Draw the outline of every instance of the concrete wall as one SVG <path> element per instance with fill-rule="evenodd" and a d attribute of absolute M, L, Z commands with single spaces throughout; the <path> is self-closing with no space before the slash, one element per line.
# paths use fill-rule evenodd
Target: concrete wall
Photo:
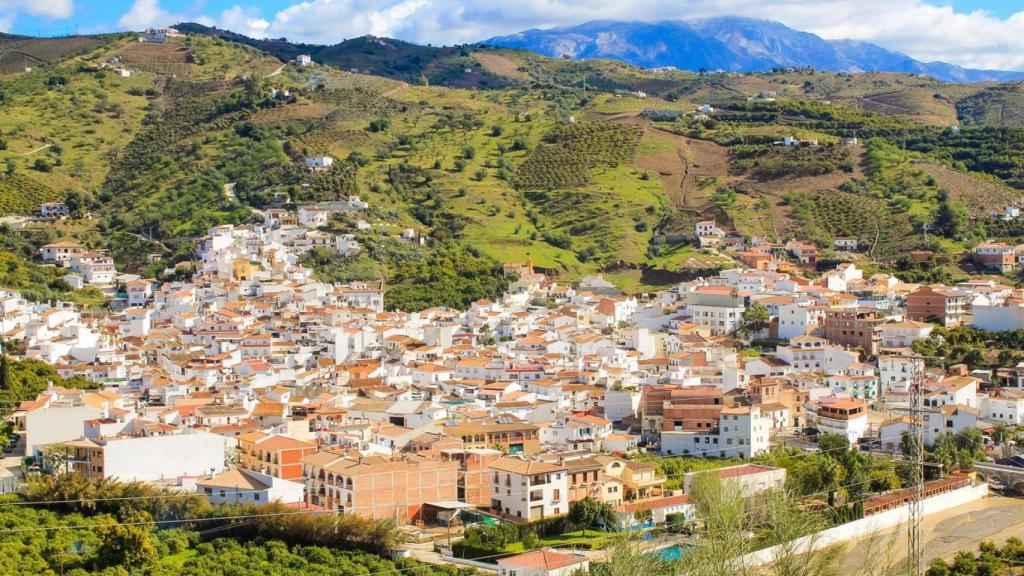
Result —
<path fill-rule="evenodd" d="M 819 549 L 836 544 L 871 536 L 897 526 L 906 522 L 909 515 L 909 505 L 893 509 L 825 530 L 814 536 L 801 538 L 786 551 L 807 551 Z M 960 506 L 981 499 L 988 495 L 988 483 L 971 486 L 938 495 L 924 500 L 922 508 L 925 516 Z M 751 553 L 745 557 L 744 563 L 753 567 L 773 563 L 778 546 Z"/>
<path fill-rule="evenodd" d="M 104 476 L 125 481 L 150 481 L 177 478 L 183 476 L 198 476 L 221 473 L 224 469 L 225 439 L 218 435 L 202 432 L 185 434 L 111 440 L 104 447 Z"/>
<path fill-rule="evenodd" d="M 103 415 L 99 408 L 84 406 L 56 406 L 29 411 L 25 416 L 25 456 L 33 456 L 36 449 L 40 446 L 82 438 L 84 434 L 84 421 L 99 418 Z"/>

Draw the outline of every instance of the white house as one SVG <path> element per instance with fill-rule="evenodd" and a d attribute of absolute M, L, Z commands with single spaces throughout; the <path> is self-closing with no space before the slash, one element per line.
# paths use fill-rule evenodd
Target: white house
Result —
<path fill-rule="evenodd" d="M 305 67 L 311 66 L 313 62 L 311 56 L 307 54 L 301 54 L 296 56 L 295 62 L 299 65 Z"/>
<path fill-rule="evenodd" d="M 212 504 L 265 504 L 269 503 L 294 504 L 304 502 L 304 487 L 302 483 L 286 480 L 262 473 L 244 469 L 233 469 L 196 482 L 196 492 L 205 495 Z"/>
<path fill-rule="evenodd" d="M 953 405 L 948 405 L 937 409 L 927 409 L 924 414 L 924 436 L 925 444 L 930 446 L 934 444 L 939 437 L 947 433 L 955 433 L 961 430 L 975 428 L 979 419 L 979 411 L 965 406 Z M 910 419 L 904 416 L 892 419 L 881 424 L 879 428 L 879 436 L 884 450 L 891 451 L 896 451 L 900 449 L 903 434 L 909 431 Z"/>
<path fill-rule="evenodd" d="M 768 490 L 781 490 L 785 487 L 786 469 L 757 464 L 740 464 L 721 468 L 712 471 L 688 472 L 684 475 L 683 489 L 686 494 L 692 493 L 694 483 L 699 475 L 714 473 L 723 484 L 727 484 L 731 492 L 745 498 L 751 497 Z"/>
<path fill-rule="evenodd" d="M 156 481 L 219 473 L 224 469 L 225 437 L 207 432 L 192 432 L 177 434 L 75 441 L 69 445 L 88 454 L 87 463 L 96 469 L 89 471 L 99 477 L 116 479 L 122 481 Z"/>
<path fill-rule="evenodd" d="M 67 217 L 70 212 L 68 206 L 62 202 L 46 202 L 48 203 L 41 203 L 39 212 L 41 217 L 44 218 L 50 219 Z"/>
<path fill-rule="evenodd" d="M 85 251 L 85 247 L 75 242 L 65 241 L 43 245 L 40 249 L 41 259 L 46 262 L 53 262 L 68 263 L 75 257 Z"/>
<path fill-rule="evenodd" d="M 342 256 L 351 257 L 356 255 L 361 251 L 361 246 L 353 234 L 340 234 L 335 239 L 335 248 Z"/>
<path fill-rule="evenodd" d="M 778 305 L 778 339 L 788 339 L 798 336 L 804 336 L 811 333 L 819 324 L 822 317 L 821 309 L 812 305 L 810 301 L 800 301 Z"/>
<path fill-rule="evenodd" d="M 568 469 L 563 465 L 532 460 L 519 456 L 508 456 L 493 462 L 489 467 L 492 477 L 491 507 L 500 513 L 510 517 L 532 521 L 568 513 L 569 508 L 568 495 Z"/>
<path fill-rule="evenodd" d="M 347 203 L 347 207 L 351 210 L 356 211 L 366 211 L 369 207 L 368 203 L 360 199 L 360 197 L 354 195 L 348 197 Z"/>
<path fill-rule="evenodd" d="M 333 165 L 334 158 L 328 156 L 323 156 L 319 157 L 307 157 L 305 160 L 306 167 L 313 171 L 325 171 L 330 169 Z"/>
<path fill-rule="evenodd" d="M 666 455 L 691 455 L 716 458 L 725 458 L 734 457 L 749 458 L 769 450 L 769 437 L 771 429 L 771 419 L 763 414 L 759 406 L 724 407 L 719 416 L 719 424 L 717 429 L 700 432 L 694 431 L 662 431 L 661 436 L 661 454 Z"/>
<path fill-rule="evenodd" d="M 864 437 L 868 427 L 868 408 L 866 402 L 849 398 L 840 398 L 836 399 L 826 399 L 808 404 L 808 422 L 823 434 L 838 434 L 846 437 L 851 444 L 855 444 L 860 438 Z"/>
<path fill-rule="evenodd" d="M 836 250 L 851 251 L 857 251 L 859 242 L 857 238 L 849 237 L 834 237 L 834 246 Z"/>
<path fill-rule="evenodd" d="M 986 303 L 975 303 L 972 307 L 972 326 L 989 331 L 995 331 L 1014 330 L 1024 328 L 1024 300 L 1017 298 L 1007 298 L 1002 304 Z"/>
<path fill-rule="evenodd" d="M 1004 423 L 1009 426 L 1016 426 L 1024 424 L 1024 394 L 1019 389 L 998 389 L 987 395 L 979 398 L 979 408 L 981 416 L 984 420 Z"/>
<path fill-rule="evenodd" d="M 694 518 L 695 506 L 689 502 L 690 496 L 687 494 L 683 494 L 625 503 L 615 508 L 615 514 L 618 524 L 617 528 L 621 531 L 652 527 L 653 525 L 666 523 L 669 514 L 680 514 L 687 520 Z M 640 513 L 650 511 L 650 520 L 643 523 L 639 522 Z"/>
<path fill-rule="evenodd" d="M 316 228 L 327 225 L 331 214 L 330 210 L 317 206 L 302 206 L 298 208 L 298 221 L 300 225 L 309 228 Z"/>
<path fill-rule="evenodd" d="M 900 322 L 886 323 L 882 324 L 880 328 L 882 341 L 880 346 L 885 349 L 911 348 L 916 340 L 928 339 L 934 328 L 934 324 L 909 320 L 904 320 Z"/>
<path fill-rule="evenodd" d="M 905 394 L 908 390 L 908 384 L 918 372 L 924 369 L 924 362 L 920 357 L 893 355 L 880 355 L 877 360 L 881 392 L 883 396 L 891 392 Z"/>
<path fill-rule="evenodd" d="M 105 411 L 98 407 L 81 403 L 75 404 L 68 403 L 43 406 L 27 411 L 24 416 L 24 456 L 34 456 L 37 449 L 46 445 L 74 440 L 83 436 L 85 421 L 104 417 Z"/>

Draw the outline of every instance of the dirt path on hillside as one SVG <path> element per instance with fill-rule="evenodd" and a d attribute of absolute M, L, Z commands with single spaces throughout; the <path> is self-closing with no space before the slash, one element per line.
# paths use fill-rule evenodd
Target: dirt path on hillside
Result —
<path fill-rule="evenodd" d="M 383 93 L 381 97 L 385 98 L 389 98 L 399 94 L 404 91 L 409 87 L 408 83 L 403 81 L 397 86 Z"/>

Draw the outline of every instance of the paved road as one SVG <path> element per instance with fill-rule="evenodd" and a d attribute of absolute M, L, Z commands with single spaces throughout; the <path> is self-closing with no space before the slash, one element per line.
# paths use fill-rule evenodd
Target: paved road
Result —
<path fill-rule="evenodd" d="M 1013 536 L 1024 538 L 1024 499 L 993 496 L 926 517 L 924 524 L 925 550 L 928 561 L 935 558 L 951 559 L 958 551 L 966 549 L 975 551 L 981 541 L 993 541 L 1000 545 Z M 880 535 L 875 550 L 869 550 L 870 545 L 859 543 L 850 549 L 844 562 L 842 573 L 852 573 L 864 565 L 866 553 L 876 557 L 881 549 L 886 547 L 890 541 L 887 536 L 893 536 L 891 552 L 893 559 L 898 561 L 906 556 L 906 526 L 901 526 Z"/>

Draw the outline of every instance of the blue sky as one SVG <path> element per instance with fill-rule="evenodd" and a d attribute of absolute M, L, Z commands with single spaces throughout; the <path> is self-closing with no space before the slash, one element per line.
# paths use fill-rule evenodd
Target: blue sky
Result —
<path fill-rule="evenodd" d="M 197 21 L 259 37 L 284 37 L 308 42 L 331 43 L 366 34 L 395 37 L 422 43 L 445 44 L 471 42 L 532 27 L 566 26 L 596 19 L 647 20 L 675 19 L 722 15 L 739 15 L 777 20 L 792 27 L 813 32 L 827 38 L 848 38 L 872 42 L 925 61 L 940 60 L 971 67 L 1024 70 L 1024 3 L 1019 0 L 755 0 L 461 0 L 0 0 L 0 31 L 45 35 L 77 30 L 82 33 L 140 29 L 188 20 Z"/>

